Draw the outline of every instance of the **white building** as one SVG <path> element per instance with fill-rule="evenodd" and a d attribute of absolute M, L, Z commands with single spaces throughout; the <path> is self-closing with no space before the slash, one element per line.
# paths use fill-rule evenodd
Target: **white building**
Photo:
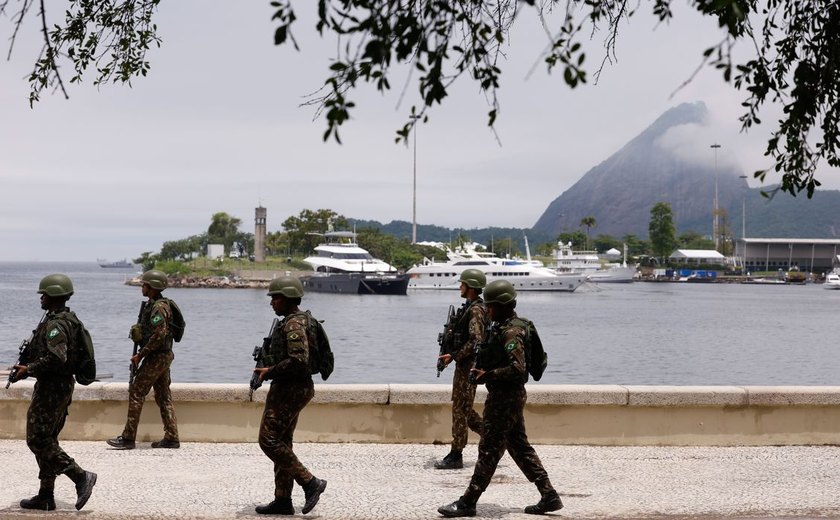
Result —
<path fill-rule="evenodd" d="M 670 254 L 669 260 L 674 263 L 691 264 L 719 264 L 724 265 L 726 262 L 726 257 L 716 250 L 705 250 L 679 249 Z"/>

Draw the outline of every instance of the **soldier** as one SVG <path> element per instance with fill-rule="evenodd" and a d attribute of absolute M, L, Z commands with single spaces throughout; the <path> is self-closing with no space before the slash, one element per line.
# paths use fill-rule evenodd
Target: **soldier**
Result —
<path fill-rule="evenodd" d="M 74 291 L 71 280 L 64 274 L 51 274 L 40 280 L 39 288 L 41 306 L 46 312 L 45 318 L 34 332 L 27 356 L 27 363 L 14 365 L 17 380 L 32 376 L 37 378 L 27 416 L 27 445 L 34 454 L 39 467 L 40 490 L 35 497 L 21 500 L 20 505 L 23 509 L 55 510 L 54 487 L 56 475 L 65 474 L 75 483 L 77 495 L 75 507 L 78 511 L 87 503 L 97 479 L 97 474 L 82 469 L 59 445 L 58 437 L 65 423 L 75 384 L 72 370 L 68 365 L 68 354 L 82 346 L 77 344 L 79 339 L 75 316 L 65 305 Z"/>
<path fill-rule="evenodd" d="M 482 431 L 481 417 L 474 409 L 476 385 L 469 382 L 469 370 L 473 367 L 476 349 L 483 341 L 487 321 L 485 307 L 480 295 L 486 283 L 486 278 L 483 272 L 477 269 L 471 268 L 463 271 L 460 276 L 460 296 L 466 300 L 457 313 L 454 328 L 454 336 L 459 344 L 455 346 L 456 350 L 451 354 L 444 354 L 438 357 L 447 365 L 454 360 L 456 364 L 453 377 L 452 400 L 452 432 L 453 438 L 450 452 L 440 461 L 434 464 L 436 469 L 459 469 L 463 467 L 462 449 L 466 446 L 468 435 L 467 427 L 480 435 Z"/>
<path fill-rule="evenodd" d="M 130 386 L 127 420 L 122 434 L 115 438 L 107 440 L 107 444 L 118 449 L 134 449 L 137 429 L 145 398 L 153 387 L 156 402 L 159 408 L 164 428 L 163 440 L 152 442 L 152 448 L 179 448 L 180 444 L 176 418 L 170 390 L 170 367 L 173 360 L 172 309 L 167 299 L 162 297 L 162 292 L 167 286 L 168 281 L 165 273 L 157 270 L 149 270 L 141 276 L 143 296 L 149 298 L 139 322 L 130 328 L 130 337 L 141 346 L 140 350 L 129 359 L 136 368 L 139 364 L 134 382 Z"/>
<path fill-rule="evenodd" d="M 255 507 L 258 514 L 295 515 L 291 497 L 294 482 L 303 488 L 306 500 L 301 513 L 306 514 L 314 508 L 327 485 L 327 481 L 315 477 L 299 460 L 293 451 L 293 437 L 300 412 L 314 396 L 314 385 L 311 375 L 309 355 L 308 318 L 298 307 L 304 293 L 300 281 L 293 277 L 279 277 L 270 282 L 268 294 L 271 298 L 270 304 L 276 315 L 284 317 L 273 333 L 268 353 L 264 359 L 265 368 L 254 368 L 259 374 L 260 382 L 266 379 L 273 380 L 267 395 L 259 433 L 259 443 L 262 450 L 274 462 L 275 486 L 274 500 L 268 504 Z"/>
<path fill-rule="evenodd" d="M 523 412 L 526 401 L 525 383 L 527 379 L 525 343 L 527 322 L 516 316 L 516 291 L 507 280 L 497 280 L 486 285 L 485 300 L 488 316 L 492 323 L 485 342 L 478 353 L 476 365 L 470 372 L 476 383 L 486 385 L 488 393 L 483 414 L 484 431 L 478 446 L 479 455 L 472 478 L 464 494 L 455 502 L 438 508 L 438 512 L 445 517 L 475 516 L 477 501 L 488 485 L 502 456 L 506 450 L 530 482 L 534 482 L 541 495 L 539 503 L 525 507 L 524 512 L 530 514 L 542 514 L 562 508 L 560 497 L 551 484 L 548 475 L 535 451 L 528 441 L 525 428 Z"/>

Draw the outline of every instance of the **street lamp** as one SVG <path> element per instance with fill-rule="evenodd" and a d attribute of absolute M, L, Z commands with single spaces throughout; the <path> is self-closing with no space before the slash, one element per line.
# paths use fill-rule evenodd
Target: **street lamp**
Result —
<path fill-rule="evenodd" d="M 717 164 L 717 151 L 722 145 L 715 143 L 710 146 L 714 151 L 715 183 L 713 219 L 713 233 L 715 246 L 715 250 L 719 250 L 719 240 L 720 236 L 719 221 L 718 177 Z"/>
<path fill-rule="evenodd" d="M 415 113 L 409 116 L 413 121 L 413 127 L 412 131 L 413 135 L 413 191 L 412 214 L 412 244 L 415 244 L 417 240 L 416 206 L 416 199 L 417 171 L 416 166 L 417 148 L 416 144 L 417 126 L 417 120 L 421 117 Z"/>
<path fill-rule="evenodd" d="M 745 271 L 746 251 L 747 244 L 746 241 L 746 229 L 745 224 L 746 220 L 745 215 L 745 204 L 746 192 L 745 190 L 742 199 L 742 239 L 743 243 L 742 266 Z M 747 175 L 740 175 L 739 178 L 743 179 L 746 184 Z M 748 184 L 746 188 L 749 188 Z"/>

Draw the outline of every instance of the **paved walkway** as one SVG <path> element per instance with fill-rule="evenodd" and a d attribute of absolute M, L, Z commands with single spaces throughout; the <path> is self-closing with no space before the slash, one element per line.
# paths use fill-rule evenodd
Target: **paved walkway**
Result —
<path fill-rule="evenodd" d="M 567 507 L 552 516 L 559 518 L 840 518 L 840 447 L 673 448 L 637 447 L 540 446 L 536 447 Z M 271 500 L 273 488 L 272 466 L 256 444 L 183 443 L 180 450 L 152 450 L 146 442 L 133 451 L 113 451 L 102 442 L 63 442 L 63 447 L 85 468 L 100 475 L 91 499 L 80 514 L 74 510 L 75 494 L 71 481 L 61 476 L 56 485 L 57 511 L 49 516 L 94 519 L 175 517 L 187 519 L 258 518 L 253 507 Z M 464 454 L 469 466 L 457 471 L 433 470 L 433 461 L 446 453 L 448 447 L 427 445 L 299 444 L 295 449 L 314 474 L 330 482 L 317 507 L 306 517 L 328 519 L 437 519 L 436 508 L 459 497 L 471 476 L 476 450 L 469 445 Z M 0 518 L 39 518 L 45 515 L 20 510 L 18 501 L 37 492 L 37 467 L 23 440 L 4 440 L 0 442 Z M 513 520 L 537 518 L 523 513 L 521 508 L 538 500 L 535 488 L 527 482 L 508 456 L 504 457 L 491 485 L 478 504 L 478 517 Z M 295 487 L 294 502 L 298 513 L 303 503 L 302 489 Z"/>

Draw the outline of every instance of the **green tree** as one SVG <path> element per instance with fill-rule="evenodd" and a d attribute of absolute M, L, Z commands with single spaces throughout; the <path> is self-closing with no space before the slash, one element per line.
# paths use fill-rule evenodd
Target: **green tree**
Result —
<path fill-rule="evenodd" d="M 706 237 L 695 231 L 688 231 L 681 233 L 678 237 L 678 243 L 680 248 L 689 249 L 710 250 L 714 249 L 714 241 Z"/>
<path fill-rule="evenodd" d="M 623 245 L 622 241 L 610 235 L 604 234 L 598 234 L 593 240 L 593 244 L 595 251 L 604 252 L 614 248 L 622 252 Z"/>
<path fill-rule="evenodd" d="M 313 239 L 314 235 L 326 233 L 330 222 L 335 230 L 347 229 L 347 218 L 329 209 L 310 210 L 305 208 L 296 216 L 288 217 L 282 224 L 286 234 L 290 248 L 293 253 L 309 254 L 319 241 Z"/>
<path fill-rule="evenodd" d="M 340 39 L 323 88 L 309 100 L 327 120 L 324 138 L 340 140 L 338 127 L 350 119 L 353 90 L 369 82 L 382 92 L 390 89 L 392 68 L 401 63 L 412 65 L 419 103 L 411 107 L 396 140 L 406 140 L 418 119 L 426 121 L 428 109 L 443 102 L 453 84 L 462 77 L 473 79 L 489 101 L 488 124 L 492 126 L 498 113 L 501 66 L 513 24 L 527 8 L 545 27 L 560 26 L 543 58 L 547 70 L 562 69 L 562 79 L 571 89 L 589 81 L 582 42 L 596 33 L 603 34 L 606 55 L 594 61 L 602 64 L 614 57 L 620 29 L 642 5 L 594 0 L 475 0 L 468 2 L 404 2 L 400 0 L 326 0 L 303 4 L 318 11 L 317 32 Z M 721 72 L 724 81 L 745 92 L 744 113 L 739 116 L 744 131 L 761 122 L 759 115 L 767 99 L 783 103 L 783 114 L 769 140 L 766 153 L 774 164 L 753 174 L 762 180 L 769 171 L 784 172 L 780 189 L 793 194 L 806 190 L 809 198 L 820 184 L 814 175 L 823 160 L 833 167 L 840 166 L 840 57 L 835 37 L 840 20 L 840 4 L 835 0 L 697 0 L 689 4 L 702 15 L 715 19 L 723 37 L 710 45 L 698 59 Z M 38 100 L 42 90 L 58 90 L 68 96 L 61 70 L 71 70 L 70 83 L 81 81 L 90 66 L 96 70 L 94 83 L 130 83 L 133 78 L 147 75 L 151 67 L 144 54 L 150 47 L 162 44 L 153 18 L 160 0 L 71 0 L 61 21 L 47 25 L 45 1 L 40 3 L 40 13 L 32 13 L 33 0 L 2 0 L 0 14 L 16 4 L 10 49 L 29 14 L 39 22 L 44 44 L 30 75 L 30 104 Z M 275 45 L 297 44 L 291 30 L 297 17 L 290 0 L 272 1 Z M 672 0 L 648 0 L 648 8 L 663 23 L 673 18 Z M 753 50 L 739 63 L 733 56 L 732 48 L 744 40 Z"/>
<path fill-rule="evenodd" d="M 199 235 L 194 235 L 184 239 L 164 242 L 159 253 L 159 258 L 167 260 L 185 260 L 193 254 L 201 255 L 205 250 L 208 240 L 207 234 L 201 234 Z"/>
<path fill-rule="evenodd" d="M 577 245 L 577 250 L 581 250 L 580 249 L 581 244 L 586 244 L 586 236 L 581 230 L 575 230 L 577 231 L 560 233 L 558 236 L 557 241 L 566 244 L 570 242 L 572 243 L 572 249 L 575 250 Z"/>
<path fill-rule="evenodd" d="M 621 237 L 622 244 L 626 244 L 628 248 L 628 254 L 631 256 L 638 256 L 648 254 L 652 252 L 651 244 L 648 241 L 639 239 L 636 235 L 628 234 Z"/>
<path fill-rule="evenodd" d="M 207 237 L 208 243 L 219 243 L 224 244 L 226 250 L 230 249 L 232 243 L 240 236 L 238 227 L 241 223 L 240 219 L 232 216 L 225 212 L 218 212 L 212 215 L 210 224 L 207 231 Z"/>
<path fill-rule="evenodd" d="M 666 260 L 677 246 L 676 230 L 673 220 L 672 210 L 669 203 L 664 202 L 659 202 L 652 207 L 649 228 L 649 236 L 654 254 L 661 259 Z"/>
<path fill-rule="evenodd" d="M 266 234 L 266 239 L 265 243 L 268 256 L 291 256 L 291 250 L 287 233 L 278 231 L 276 232 L 271 232 Z"/>
<path fill-rule="evenodd" d="M 580 227 L 586 227 L 586 234 L 585 249 L 589 250 L 589 237 L 590 229 L 596 226 L 597 222 L 594 216 L 587 216 L 580 220 Z"/>

